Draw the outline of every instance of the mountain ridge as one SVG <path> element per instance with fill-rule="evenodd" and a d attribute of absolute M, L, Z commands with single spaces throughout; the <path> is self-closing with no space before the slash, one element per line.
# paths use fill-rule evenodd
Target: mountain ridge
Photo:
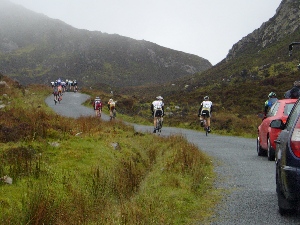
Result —
<path fill-rule="evenodd" d="M 169 81 L 211 68 L 212 64 L 207 60 L 198 56 L 166 48 L 144 40 L 136 40 L 116 34 L 108 34 L 97 31 L 91 31 L 75 28 L 59 20 L 52 19 L 44 15 L 28 10 L 21 6 L 16 5 L 6 0 L 0 1 L 0 20 L 5 22 L 0 24 L 0 64 L 1 72 L 17 80 L 22 84 L 37 83 L 49 83 L 54 79 L 61 77 L 67 79 L 77 79 L 82 86 L 96 86 L 102 83 L 108 85 L 117 87 L 142 85 L 149 84 L 156 84 Z"/>
<path fill-rule="evenodd" d="M 283 0 L 277 9 L 275 15 L 266 22 L 263 23 L 260 27 L 249 34 L 233 45 L 225 59 L 227 61 L 234 59 L 237 54 L 246 50 L 250 43 L 254 43 L 256 47 L 261 50 L 283 39 L 287 36 L 292 34 L 299 28 L 300 24 L 300 17 L 299 2 L 292 0 Z"/>

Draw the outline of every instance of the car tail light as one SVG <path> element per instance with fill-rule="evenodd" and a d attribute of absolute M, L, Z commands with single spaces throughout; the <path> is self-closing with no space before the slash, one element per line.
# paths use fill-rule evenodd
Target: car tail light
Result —
<path fill-rule="evenodd" d="M 293 132 L 291 139 L 290 146 L 292 151 L 296 157 L 300 158 L 300 127 L 299 129 L 300 125 L 299 119 L 297 123 L 297 124 Z"/>

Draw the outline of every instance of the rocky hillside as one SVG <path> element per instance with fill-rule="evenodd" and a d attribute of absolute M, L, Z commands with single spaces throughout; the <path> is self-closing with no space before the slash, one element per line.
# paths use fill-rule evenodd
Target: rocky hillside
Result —
<path fill-rule="evenodd" d="M 61 21 L 49 18 L 44 15 L 36 13 L 14 4 L 6 0 L 0 0 L 0 72 L 18 80 L 23 84 L 36 83 L 48 83 L 59 77 L 66 79 L 77 79 L 80 85 L 87 86 L 109 85 L 110 86 L 131 86 L 153 84 L 170 81 L 182 77 L 206 70 L 212 66 L 208 60 L 197 56 L 162 47 L 156 44 L 141 40 L 136 40 L 118 35 L 113 35 L 95 31 L 91 32 L 86 30 L 76 29 Z"/>
<path fill-rule="evenodd" d="M 178 84 L 189 85 L 190 89 L 196 89 L 200 87 L 211 85 L 233 85 L 237 87 L 240 83 L 269 79 L 272 76 L 281 75 L 279 74 L 290 72 L 294 69 L 299 62 L 300 58 L 300 51 L 295 50 L 300 48 L 296 46 L 293 53 L 293 57 L 289 57 L 288 45 L 292 42 L 296 41 L 300 41 L 300 31 L 299 27 L 300 23 L 300 0 L 282 0 L 274 16 L 268 21 L 262 24 L 261 27 L 244 37 L 234 45 L 225 59 L 210 69 L 201 73 L 196 74 L 187 78 L 180 79 Z M 286 68 L 293 66 L 294 68 Z"/>
<path fill-rule="evenodd" d="M 226 61 L 230 61 L 236 57 L 241 53 L 247 51 L 248 53 L 251 52 L 251 48 L 256 49 L 262 50 L 280 41 L 284 40 L 287 36 L 291 36 L 299 29 L 300 25 L 300 19 L 299 0 L 283 0 L 280 5 L 276 11 L 276 15 L 266 22 L 262 24 L 260 28 L 257 29 L 242 39 L 233 46 L 226 58 Z M 252 48 L 254 44 L 255 48 Z"/>
<path fill-rule="evenodd" d="M 161 90 L 160 95 L 164 96 L 166 104 L 179 106 L 178 116 L 170 118 L 178 123 L 183 120 L 190 122 L 189 127 L 195 120 L 195 114 L 204 96 L 209 95 L 215 106 L 215 121 L 219 120 L 219 129 L 233 123 L 232 121 L 236 121 L 241 120 L 241 125 L 246 121 L 244 116 L 247 115 L 255 116 L 258 111 L 263 110 L 263 105 L 268 96 L 269 92 L 273 91 L 277 93 L 278 98 L 283 98 L 285 92 L 291 88 L 294 81 L 300 79 L 300 71 L 297 66 L 300 62 L 300 46 L 295 46 L 293 50 L 293 55 L 289 57 L 289 44 L 295 41 L 300 42 L 300 0 L 283 0 L 272 18 L 234 45 L 226 58 L 216 65 L 206 71 L 182 78 L 174 82 L 155 87 L 157 90 Z M 123 89 L 124 93 L 136 96 L 144 96 L 149 97 L 144 102 L 150 101 L 153 94 L 153 88 L 146 88 L 136 89 L 129 88 Z M 233 118 L 227 119 L 231 114 Z"/>

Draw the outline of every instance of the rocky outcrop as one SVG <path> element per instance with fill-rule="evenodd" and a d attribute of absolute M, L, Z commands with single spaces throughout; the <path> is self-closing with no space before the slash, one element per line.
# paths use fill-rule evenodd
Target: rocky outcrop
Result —
<path fill-rule="evenodd" d="M 268 21 L 262 24 L 260 28 L 257 29 L 250 34 L 243 38 L 233 46 L 226 57 L 226 61 L 230 60 L 236 57 L 239 53 L 244 51 L 250 44 L 261 49 L 262 49 L 277 41 L 279 41 L 284 38 L 293 33 L 299 28 L 300 24 L 300 0 L 283 0 L 277 10 L 275 15 Z"/>

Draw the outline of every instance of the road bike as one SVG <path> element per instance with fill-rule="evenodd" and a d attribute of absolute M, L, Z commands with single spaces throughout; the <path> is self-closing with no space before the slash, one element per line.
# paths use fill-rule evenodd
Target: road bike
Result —
<path fill-rule="evenodd" d="M 162 127 L 163 123 L 162 117 L 160 116 L 156 118 L 156 125 L 155 129 L 156 133 L 160 134 L 161 132 Z"/>
<path fill-rule="evenodd" d="M 59 94 L 58 99 L 59 105 L 62 100 L 62 96 L 60 95 Z"/>
<path fill-rule="evenodd" d="M 205 128 L 204 129 L 206 136 L 208 136 L 209 131 L 206 118 L 204 117 L 205 118 L 201 121 L 200 122 L 200 126 Z"/>
<path fill-rule="evenodd" d="M 54 98 L 55 106 L 59 100 L 60 96 L 58 94 L 54 94 Z"/>
<path fill-rule="evenodd" d="M 116 109 L 113 109 L 110 117 L 110 121 L 114 119 L 115 119 L 116 115 Z"/>
<path fill-rule="evenodd" d="M 100 107 L 97 111 L 98 111 L 97 114 L 98 117 L 102 117 L 101 116 L 102 111 Z"/>

